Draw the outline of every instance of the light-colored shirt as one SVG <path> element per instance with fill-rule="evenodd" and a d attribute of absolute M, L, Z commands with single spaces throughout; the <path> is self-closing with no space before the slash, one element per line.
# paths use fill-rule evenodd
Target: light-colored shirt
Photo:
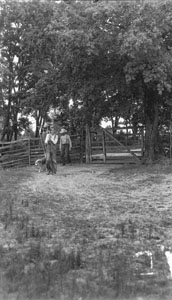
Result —
<path fill-rule="evenodd" d="M 47 133 L 45 140 L 45 144 L 49 143 L 47 142 L 50 141 L 54 144 L 57 144 L 58 140 L 58 135 L 49 133 L 48 135 Z"/>
<path fill-rule="evenodd" d="M 69 144 L 69 145 L 70 150 L 72 147 L 72 143 L 69 135 L 67 134 L 63 134 L 65 135 L 61 135 L 60 140 L 60 151 L 61 149 L 61 145 L 64 144 Z"/>

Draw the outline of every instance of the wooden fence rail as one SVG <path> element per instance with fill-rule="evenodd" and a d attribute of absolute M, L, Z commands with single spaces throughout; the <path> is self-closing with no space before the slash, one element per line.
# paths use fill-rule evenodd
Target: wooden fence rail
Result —
<path fill-rule="evenodd" d="M 87 161 L 93 163 L 108 163 L 113 164 L 118 163 L 136 163 L 140 164 L 143 150 L 143 145 L 142 138 L 143 140 L 142 132 L 138 132 L 137 135 L 120 132 L 113 135 L 111 131 L 103 128 L 99 128 L 98 130 L 90 131 L 90 133 L 88 129 L 87 134 L 89 136 L 86 140 L 87 144 L 87 148 L 85 148 L 90 150 L 87 154 Z"/>
<path fill-rule="evenodd" d="M 121 135 L 113 136 L 111 132 L 100 127 L 97 131 L 92 131 L 86 126 L 85 136 L 75 135 L 71 136 L 72 143 L 72 147 L 71 156 L 72 163 L 79 163 L 83 162 L 90 163 L 140 163 L 140 159 L 142 155 L 143 151 L 143 138 L 142 134 L 138 135 L 137 137 L 131 136 L 131 138 L 126 138 L 125 134 Z M 31 165 L 34 165 L 36 160 L 45 156 L 45 149 L 43 141 L 39 138 L 29 138 L 25 139 L 21 139 L 16 141 L 8 142 L 0 142 L 0 165 L 4 168 L 15 167 L 19 167 Z M 56 153 L 57 163 L 61 162 L 60 156 L 59 145 L 57 145 L 57 151 Z"/>
<path fill-rule="evenodd" d="M 34 164 L 37 159 L 42 158 L 45 156 L 44 144 L 42 142 L 40 138 L 30 138 L 26 139 L 21 139 L 16 141 L 8 142 L 0 142 L 0 163 L 3 168 L 16 167 L 22 167 L 30 165 L 34 165 Z M 81 144 L 81 139 L 79 135 L 74 135 L 76 136 L 71 136 L 73 147 L 72 146 L 71 156 L 72 162 L 83 162 L 83 148 Z M 60 163 L 60 156 L 59 145 L 57 145 L 57 163 Z"/>

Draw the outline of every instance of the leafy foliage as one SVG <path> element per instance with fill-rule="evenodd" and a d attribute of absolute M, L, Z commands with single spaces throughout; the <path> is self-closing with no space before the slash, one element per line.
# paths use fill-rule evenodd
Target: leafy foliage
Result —
<path fill-rule="evenodd" d="M 19 2 L 6 0 L 1 3 L 1 33 L 2 65 L 4 66 L 3 79 L 1 87 L 5 120 L 3 137 L 5 134 L 5 128 L 11 127 L 17 138 L 17 122 L 19 114 L 31 114 L 35 117 L 37 126 L 36 135 L 38 134 L 39 128 L 47 119 L 47 113 L 51 107 L 59 109 L 62 113 L 58 117 L 61 122 L 67 122 L 74 131 L 86 124 L 93 126 L 98 125 L 104 117 L 111 119 L 116 127 L 120 116 L 135 127 L 140 123 L 145 126 L 146 133 L 145 144 L 145 157 L 149 160 L 155 159 L 159 151 L 158 142 L 158 131 L 164 124 L 164 119 L 160 117 L 167 106 L 171 112 L 171 67 L 172 63 L 171 46 L 171 1 L 165 1 L 158 2 L 152 1 L 133 2 L 111 1 L 35 1 Z M 68 107 L 72 98 L 73 106 Z"/>

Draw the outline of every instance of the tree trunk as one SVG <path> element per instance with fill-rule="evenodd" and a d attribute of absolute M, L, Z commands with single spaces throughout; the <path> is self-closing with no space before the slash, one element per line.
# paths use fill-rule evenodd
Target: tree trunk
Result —
<path fill-rule="evenodd" d="M 114 121 L 112 113 L 110 119 L 111 119 L 111 123 L 113 135 L 115 134 L 114 125 Z"/>
<path fill-rule="evenodd" d="M 8 59 L 8 67 L 10 72 L 9 72 L 8 87 L 8 99 L 7 97 L 8 102 L 7 106 L 5 119 L 4 126 L 1 139 L 2 141 L 5 139 L 5 135 L 7 140 L 7 141 L 11 141 L 12 137 L 12 130 L 10 122 L 11 117 L 11 113 L 12 97 L 12 92 L 13 74 L 13 65 L 11 51 L 11 46 L 10 44 Z"/>
<path fill-rule="evenodd" d="M 9 96 L 7 109 L 5 117 L 5 121 L 3 125 L 3 129 L 1 139 L 2 142 L 5 138 L 5 135 L 8 142 L 9 140 L 10 142 L 10 133 L 9 135 L 10 129 L 10 123 L 11 107 L 11 97 Z"/>
<path fill-rule="evenodd" d="M 119 121 L 120 116 L 119 118 L 119 116 L 115 116 L 115 121 L 113 115 L 111 118 L 112 126 L 113 135 L 115 136 L 117 129 Z"/>
<path fill-rule="evenodd" d="M 40 123 L 40 114 L 39 110 L 37 110 L 36 115 L 36 126 L 35 137 L 39 137 Z"/>
<path fill-rule="evenodd" d="M 158 115 L 159 117 L 158 110 L 158 100 L 155 93 L 148 91 L 145 95 L 144 104 L 145 124 L 145 146 L 144 159 L 147 163 L 151 163 L 157 159 L 159 153 L 158 138 Z"/>
<path fill-rule="evenodd" d="M 13 124 L 13 130 L 14 136 L 14 140 L 17 140 L 18 134 L 17 120 L 15 120 Z"/>

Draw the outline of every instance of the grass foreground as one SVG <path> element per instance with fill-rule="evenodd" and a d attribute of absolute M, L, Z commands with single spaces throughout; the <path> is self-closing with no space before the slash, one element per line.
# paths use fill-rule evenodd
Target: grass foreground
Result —
<path fill-rule="evenodd" d="M 44 173 L 40 173 L 33 167 L 3 170 L 0 171 L 0 251 L 1 258 L 0 267 L 1 272 L 0 283 L 0 299 L 21 300 L 33 299 L 82 300 L 88 300 L 135 299 L 140 300 L 171 299 L 172 295 L 171 286 L 171 275 L 164 252 L 172 247 L 172 185 L 171 166 L 168 161 L 152 166 L 88 165 L 58 166 L 57 174 L 48 176 Z M 151 257 L 146 253 L 151 253 Z"/>

